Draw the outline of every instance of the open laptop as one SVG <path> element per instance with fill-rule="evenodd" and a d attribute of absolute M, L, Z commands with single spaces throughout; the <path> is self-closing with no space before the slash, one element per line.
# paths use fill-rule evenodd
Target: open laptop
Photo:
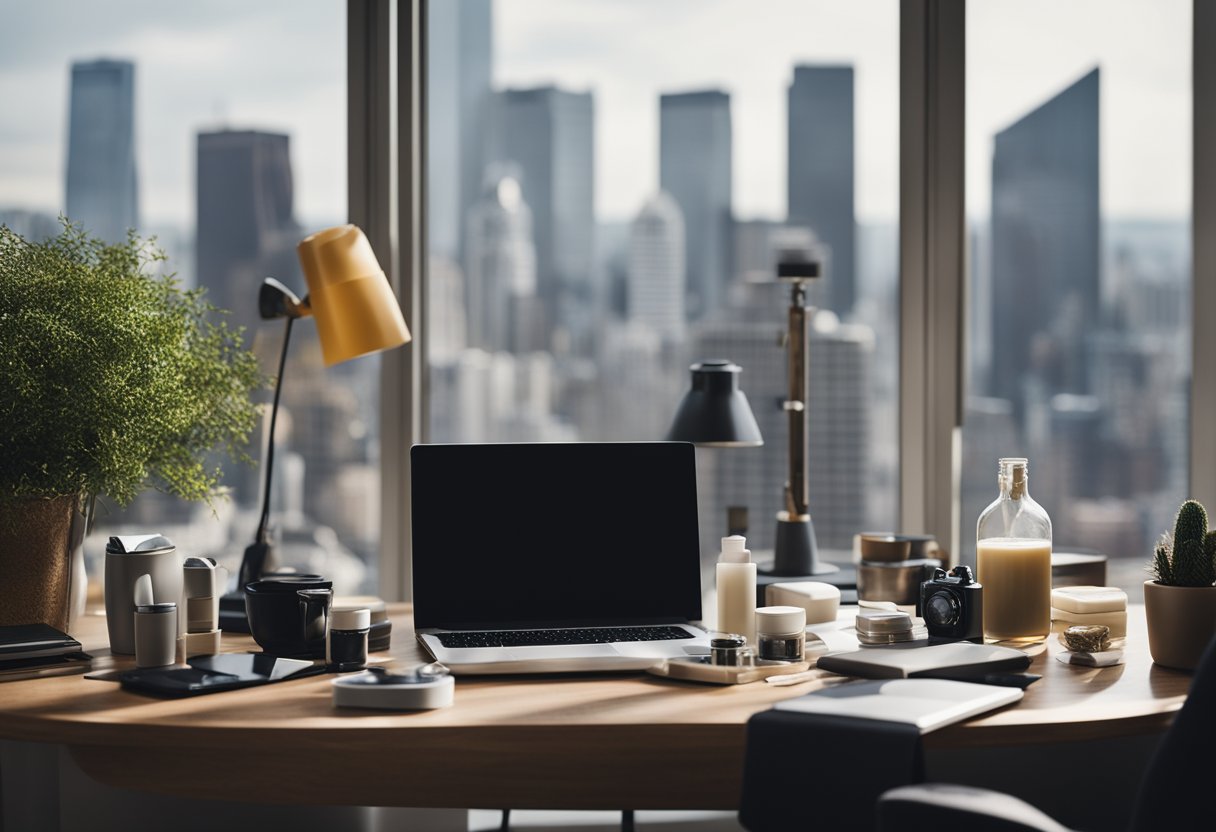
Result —
<path fill-rule="evenodd" d="M 521 673 L 643 669 L 669 658 L 708 653 L 708 634 L 688 623 L 702 618 L 694 447 L 686 443 L 648 442 L 644 443 L 578 443 L 418 445 L 411 449 L 414 620 L 418 638 L 426 650 L 455 673 Z"/>

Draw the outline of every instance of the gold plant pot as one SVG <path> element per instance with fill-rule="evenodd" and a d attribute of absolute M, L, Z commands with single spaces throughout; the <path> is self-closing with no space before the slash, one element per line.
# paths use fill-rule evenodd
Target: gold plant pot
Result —
<path fill-rule="evenodd" d="M 67 633 L 72 624 L 73 606 L 83 587 L 76 585 L 83 581 L 83 569 L 73 569 L 73 560 L 83 541 L 85 525 L 80 496 L 70 495 L 46 499 L 28 498 L 0 501 L 0 625 L 46 623 Z"/>

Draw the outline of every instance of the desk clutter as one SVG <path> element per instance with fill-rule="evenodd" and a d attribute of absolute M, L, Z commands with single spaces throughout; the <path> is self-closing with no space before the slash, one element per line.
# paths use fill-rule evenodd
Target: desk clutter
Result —
<path fill-rule="evenodd" d="M 327 672 L 347 672 L 366 669 L 369 652 L 386 650 L 390 646 L 391 628 L 384 601 L 370 597 L 334 598 L 331 581 L 317 575 L 285 574 L 268 575 L 243 587 L 250 632 L 263 653 L 222 653 L 219 605 L 228 581 L 228 572 L 211 557 L 182 557 L 172 542 L 159 533 L 111 536 L 105 550 L 105 587 L 106 623 L 112 655 L 134 657 L 134 669 L 91 674 L 90 678 L 119 681 L 125 689 L 163 697 L 190 696 L 264 684 Z M 89 670 L 90 661 L 77 641 L 45 625 L 0 629 L 0 679 L 23 675 Z"/>

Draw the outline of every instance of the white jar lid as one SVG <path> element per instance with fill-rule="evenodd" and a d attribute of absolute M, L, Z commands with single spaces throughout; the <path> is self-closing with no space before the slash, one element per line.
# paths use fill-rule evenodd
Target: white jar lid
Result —
<path fill-rule="evenodd" d="M 331 630 L 347 631 L 369 629 L 371 622 L 371 611 L 367 608 L 331 610 L 329 625 Z"/>
<path fill-rule="evenodd" d="M 764 635 L 790 635 L 804 632 L 806 625 L 806 612 L 804 608 L 792 606 L 768 606 L 757 608 L 756 613 L 756 623 L 758 633 Z"/>

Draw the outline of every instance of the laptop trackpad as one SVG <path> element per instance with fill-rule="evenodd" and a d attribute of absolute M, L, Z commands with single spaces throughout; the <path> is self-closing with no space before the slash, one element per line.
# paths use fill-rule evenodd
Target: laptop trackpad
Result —
<path fill-rule="evenodd" d="M 529 647 L 518 647 L 508 648 L 511 660 L 552 659 L 602 657 L 616 657 L 620 655 L 610 644 L 582 644 L 580 645 L 553 645 Z"/>

